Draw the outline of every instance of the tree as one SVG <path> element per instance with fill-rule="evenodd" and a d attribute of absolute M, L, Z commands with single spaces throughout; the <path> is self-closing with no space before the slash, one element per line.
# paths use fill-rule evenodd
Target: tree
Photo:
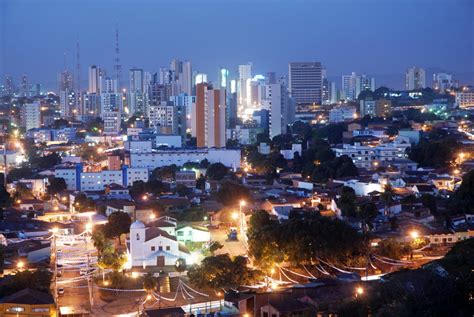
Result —
<path fill-rule="evenodd" d="M 209 179 L 214 180 L 221 180 L 226 176 L 229 171 L 228 167 L 221 163 L 213 163 L 208 166 L 206 171 L 206 175 Z"/>
<path fill-rule="evenodd" d="M 214 290 L 235 288 L 241 285 L 255 284 L 262 276 L 260 272 L 252 269 L 247 266 L 247 259 L 240 256 L 235 257 L 233 261 L 228 254 L 206 257 L 199 266 L 196 265 L 190 268 L 188 272 L 188 276 L 191 283 L 200 289 L 209 288 Z"/>
<path fill-rule="evenodd" d="M 36 157 L 30 157 L 29 161 L 32 167 L 40 169 L 49 169 L 61 163 L 61 158 L 58 153 L 52 153 L 52 154 Z"/>
<path fill-rule="evenodd" d="M 150 273 L 148 273 L 145 277 L 143 281 L 143 289 L 148 293 L 150 293 L 156 290 L 158 283 L 155 277 Z"/>
<path fill-rule="evenodd" d="M 64 178 L 59 178 L 53 177 L 49 182 L 49 186 L 48 184 L 47 190 L 50 195 L 55 195 L 67 189 L 67 185 Z"/>
<path fill-rule="evenodd" d="M 196 188 L 201 190 L 205 190 L 206 178 L 201 174 L 199 178 L 197 179 L 196 184 Z"/>
<path fill-rule="evenodd" d="M 175 178 L 175 174 L 178 169 L 178 167 L 174 164 L 168 166 L 158 167 L 154 169 L 152 174 L 154 178 L 161 181 L 162 180 L 174 180 Z"/>
<path fill-rule="evenodd" d="M 376 251 L 377 254 L 383 256 L 396 260 L 401 259 L 404 255 L 408 255 L 412 251 L 409 243 L 400 243 L 393 239 L 387 239 L 379 242 Z"/>
<path fill-rule="evenodd" d="M 453 213 L 460 212 L 469 214 L 473 214 L 474 212 L 474 170 L 472 170 L 463 175 L 462 182 L 458 189 L 455 192 L 451 199 L 450 199 L 452 211 Z"/>
<path fill-rule="evenodd" d="M 74 202 L 74 208 L 80 212 L 90 211 L 91 210 L 95 210 L 96 205 L 95 201 L 89 198 L 84 193 L 80 193 L 75 197 Z"/>
<path fill-rule="evenodd" d="M 175 270 L 178 272 L 184 272 L 186 269 L 186 263 L 185 259 L 181 258 L 178 258 L 175 264 Z"/>
<path fill-rule="evenodd" d="M 110 237 L 118 237 L 119 239 L 119 244 L 120 242 L 120 236 L 129 232 L 130 231 L 131 219 L 130 215 L 124 212 L 117 211 L 110 214 L 108 218 L 108 222 L 106 225 L 108 228 L 107 232 L 108 231 L 110 235 Z"/>
<path fill-rule="evenodd" d="M 344 186 L 342 189 L 340 198 L 337 201 L 337 205 L 340 210 L 341 208 L 341 212 L 344 217 L 355 217 L 356 215 L 356 202 L 357 198 L 354 190 L 350 187 Z"/>
<path fill-rule="evenodd" d="M 186 186 L 182 184 L 178 184 L 175 191 L 181 197 L 188 195 L 191 191 L 191 189 Z"/>
<path fill-rule="evenodd" d="M 103 253 L 103 251 L 111 246 L 110 242 L 107 238 L 104 232 L 104 226 L 106 225 L 99 225 L 95 227 L 91 237 L 93 242 L 94 247 L 97 249 L 99 256 Z"/>
<path fill-rule="evenodd" d="M 251 197 L 249 189 L 247 187 L 237 184 L 229 182 L 224 182 L 220 187 L 216 195 L 217 200 L 227 206 L 231 205 L 235 205 L 239 203 L 239 201 L 243 200 L 247 201 L 251 200 Z"/>
<path fill-rule="evenodd" d="M 370 203 L 365 204 L 360 208 L 359 206 L 357 209 L 357 216 L 358 218 L 363 220 L 365 224 L 371 225 L 373 221 L 378 214 L 378 210 L 376 206 L 373 202 L 368 202 Z"/>
<path fill-rule="evenodd" d="M 12 203 L 12 199 L 10 195 L 6 190 L 4 186 L 5 185 L 0 185 L 0 208 L 3 208 L 10 207 Z"/>
<path fill-rule="evenodd" d="M 423 194 L 421 197 L 421 201 L 424 207 L 429 208 L 431 213 L 431 214 L 436 216 L 438 215 L 437 208 L 437 203 L 436 199 L 433 195 L 427 194 Z"/>
<path fill-rule="evenodd" d="M 41 268 L 33 272 L 28 270 L 18 272 L 14 275 L 10 276 L 10 278 L 5 280 L 0 286 L 0 298 L 2 298 L 24 289 L 28 288 L 36 290 L 41 292 L 48 293 L 50 292 L 50 288 L 52 273 L 47 270 Z"/>
<path fill-rule="evenodd" d="M 234 149 L 239 147 L 239 140 L 237 139 L 228 139 L 226 142 L 226 149 Z"/>

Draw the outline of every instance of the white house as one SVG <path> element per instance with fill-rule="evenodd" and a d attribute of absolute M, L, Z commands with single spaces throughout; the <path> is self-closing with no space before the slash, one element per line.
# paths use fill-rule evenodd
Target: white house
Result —
<path fill-rule="evenodd" d="M 132 267 L 142 266 L 140 267 L 155 266 L 162 267 L 175 265 L 176 261 L 181 258 L 185 260 L 189 264 L 190 254 L 184 245 L 180 244 L 175 237 L 156 227 L 146 227 L 144 223 L 136 220 L 130 227 L 130 238 L 129 247 L 131 263 Z"/>
<path fill-rule="evenodd" d="M 189 225 L 180 228 L 176 230 L 176 236 L 179 242 L 207 242 L 211 240 L 211 238 L 210 233 L 206 227 L 190 226 Z"/>

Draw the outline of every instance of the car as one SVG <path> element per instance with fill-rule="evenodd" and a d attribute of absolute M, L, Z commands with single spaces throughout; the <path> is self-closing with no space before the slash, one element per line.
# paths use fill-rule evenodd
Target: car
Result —
<path fill-rule="evenodd" d="M 89 270 L 86 269 L 88 268 L 84 268 L 84 267 L 80 269 L 80 274 L 81 276 L 86 275 L 88 275 L 94 272 L 96 270 L 93 268 L 89 268 Z"/>
<path fill-rule="evenodd" d="M 58 295 L 61 296 L 59 295 L 64 295 L 65 291 L 64 288 L 60 287 L 57 289 L 57 290 Z"/>
<path fill-rule="evenodd" d="M 56 276 L 58 277 L 62 277 L 62 271 L 60 270 L 58 270 Z"/>

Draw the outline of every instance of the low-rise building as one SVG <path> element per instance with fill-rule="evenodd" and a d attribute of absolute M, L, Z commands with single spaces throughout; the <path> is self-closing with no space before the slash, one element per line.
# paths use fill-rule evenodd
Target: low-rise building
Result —
<path fill-rule="evenodd" d="M 27 288 L 0 299 L 0 315 L 5 317 L 10 316 L 32 317 L 36 316 L 41 317 L 49 316 L 53 317 L 57 316 L 55 303 L 53 297 L 49 294 Z"/>

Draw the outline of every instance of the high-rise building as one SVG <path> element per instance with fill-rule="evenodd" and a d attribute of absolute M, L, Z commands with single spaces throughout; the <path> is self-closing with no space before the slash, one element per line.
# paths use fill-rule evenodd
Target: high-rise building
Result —
<path fill-rule="evenodd" d="M 59 92 L 60 106 L 60 111 L 62 116 L 66 118 L 67 118 L 71 117 L 74 113 L 76 102 L 76 96 L 74 91 L 64 90 L 63 90 Z"/>
<path fill-rule="evenodd" d="M 104 135 L 116 135 L 120 130 L 121 117 L 123 106 L 123 95 L 120 93 L 108 92 L 104 92 L 100 95 L 101 97 L 101 116 L 104 122 Z M 113 79 L 112 81 L 116 83 L 116 79 Z"/>
<path fill-rule="evenodd" d="M 342 75 L 342 88 L 343 98 L 346 100 L 356 100 L 361 92 L 366 90 L 375 91 L 375 78 L 366 76 L 365 74 L 361 75 L 358 75 L 354 72 L 352 72 L 351 75 Z"/>
<path fill-rule="evenodd" d="M 129 99 L 129 111 L 132 115 L 137 114 L 143 114 L 147 113 L 145 102 L 144 74 L 143 69 L 133 68 L 135 69 L 130 69 L 130 80 L 129 95 L 128 93 Z"/>
<path fill-rule="evenodd" d="M 22 75 L 20 81 L 20 87 L 19 96 L 22 97 L 29 97 L 30 88 L 29 79 L 27 75 Z"/>
<path fill-rule="evenodd" d="M 196 105 L 192 115 L 196 132 L 197 147 L 225 147 L 226 141 L 226 93 L 224 89 L 214 89 L 206 83 L 200 83 L 196 85 Z"/>
<path fill-rule="evenodd" d="M 189 96 L 193 95 L 193 78 L 192 65 L 190 61 L 184 61 L 182 65 L 182 72 L 179 79 L 181 84 L 181 91 Z"/>
<path fill-rule="evenodd" d="M 69 70 L 65 70 L 59 74 L 58 77 L 58 90 L 59 92 L 63 91 L 67 91 L 70 92 L 74 91 L 74 83 L 73 74 L 68 71 Z"/>
<path fill-rule="evenodd" d="M 111 78 L 105 78 L 102 91 L 104 93 L 119 93 L 117 79 Z"/>
<path fill-rule="evenodd" d="M 177 126 L 176 133 L 182 136 L 182 140 L 185 140 L 186 134 L 189 131 L 193 136 L 191 129 L 191 116 L 192 110 L 195 106 L 196 100 L 196 96 L 189 96 L 184 93 L 182 93 L 177 96 L 171 96 L 169 100 L 175 108 L 175 112 L 177 119 L 175 122 Z"/>
<path fill-rule="evenodd" d="M 265 107 L 269 109 L 270 113 L 269 135 L 271 139 L 276 136 L 287 132 L 287 125 L 293 123 L 295 115 L 295 109 L 293 101 L 289 96 L 288 91 L 285 85 L 281 83 L 266 85 L 265 88 Z"/>
<path fill-rule="evenodd" d="M 277 83 L 277 77 L 275 72 L 267 72 L 266 77 L 265 85 L 266 83 L 266 85 L 275 84 Z"/>
<path fill-rule="evenodd" d="M 100 93 L 101 88 L 100 85 L 100 69 L 95 65 L 91 65 L 90 67 L 89 65 L 88 82 L 88 93 Z"/>
<path fill-rule="evenodd" d="M 437 73 L 433 74 L 433 89 L 439 91 L 439 92 L 443 92 L 450 89 L 454 87 L 456 87 L 456 83 L 453 80 L 453 78 L 451 74 L 443 73 Z"/>
<path fill-rule="evenodd" d="M 412 90 L 421 89 L 426 87 L 426 83 L 425 70 L 414 66 L 414 67 L 410 68 L 406 71 L 405 80 L 405 86 L 406 90 Z"/>
<path fill-rule="evenodd" d="M 25 126 L 26 131 L 27 131 L 34 128 L 40 128 L 41 126 L 41 105 L 39 101 L 35 101 L 37 102 L 24 104 L 22 107 L 22 124 L 24 128 Z"/>
<path fill-rule="evenodd" d="M 15 90 L 14 89 L 13 79 L 12 76 L 8 75 L 6 75 L 5 78 L 5 83 L 4 87 L 5 95 L 11 96 L 13 95 Z"/>
<path fill-rule="evenodd" d="M 159 134 L 178 134 L 178 129 L 177 122 L 178 118 L 177 109 L 171 102 L 161 102 L 155 105 L 150 105 L 148 108 L 148 112 L 147 116 L 149 119 L 149 123 L 150 127 L 154 128 Z"/>
<path fill-rule="evenodd" d="M 250 84 L 252 76 L 252 63 L 246 63 L 248 64 L 239 65 L 239 79 L 237 87 L 238 95 L 239 112 L 242 113 L 244 109 L 248 107 L 250 103 L 249 97 L 250 95 Z"/>
<path fill-rule="evenodd" d="M 290 95 L 294 100 L 296 104 L 301 105 L 320 104 L 322 100 L 322 67 L 320 62 L 293 62 L 289 64 L 289 91 Z"/>

